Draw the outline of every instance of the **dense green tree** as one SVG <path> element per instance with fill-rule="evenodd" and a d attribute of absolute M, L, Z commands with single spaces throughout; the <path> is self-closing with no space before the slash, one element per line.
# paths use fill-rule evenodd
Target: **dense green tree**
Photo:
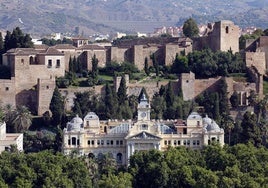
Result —
<path fill-rule="evenodd" d="M 96 112 L 97 112 L 96 105 L 95 103 L 99 102 L 97 98 L 95 101 L 93 99 L 94 93 L 87 91 L 85 92 L 76 92 L 75 94 L 74 105 L 72 109 L 74 114 L 78 114 L 80 117 L 84 117 L 87 113 L 91 111 Z"/>
<path fill-rule="evenodd" d="M 11 34 L 8 30 L 5 38 L 5 42 L 4 47 L 5 45 L 5 51 L 8 51 L 9 49 L 16 48 L 29 48 L 33 47 L 33 43 L 32 43 L 30 35 L 28 34 L 25 35 L 19 27 L 14 28 Z"/>
<path fill-rule="evenodd" d="M 106 188 L 131 188 L 132 186 L 132 178 L 131 174 L 125 172 L 121 172 L 117 175 L 113 174 L 103 175 L 100 181 L 99 182 L 99 187 Z"/>
<path fill-rule="evenodd" d="M 199 34 L 199 29 L 197 24 L 193 18 L 190 18 L 186 20 L 183 25 L 183 34 L 187 37 L 194 38 L 192 37 L 197 37 Z"/>
<path fill-rule="evenodd" d="M 52 114 L 53 124 L 56 126 L 60 125 L 61 123 L 64 112 L 64 100 L 60 93 L 58 88 L 56 87 L 55 87 L 50 104 L 49 108 Z"/>
<path fill-rule="evenodd" d="M 241 142 L 245 143 L 250 142 L 256 146 L 260 146 L 262 139 L 260 127 L 257 123 L 257 119 L 256 114 L 250 112 L 246 112 L 243 117 L 242 123 L 241 124 L 242 128 L 242 132 L 240 136 L 240 138 Z"/>
<path fill-rule="evenodd" d="M 171 67 L 172 72 L 175 73 L 184 73 L 189 72 L 188 63 L 188 58 L 186 56 L 182 56 L 178 54 L 177 53 L 174 61 L 174 62 Z"/>
<path fill-rule="evenodd" d="M 189 69 L 193 72 L 194 72 L 196 77 L 199 78 L 207 78 L 216 76 L 217 74 L 218 67 L 216 62 L 215 60 L 214 53 L 209 49 L 204 49 L 206 50 L 198 51 L 193 51 L 193 52 L 188 54 L 188 59 Z"/>

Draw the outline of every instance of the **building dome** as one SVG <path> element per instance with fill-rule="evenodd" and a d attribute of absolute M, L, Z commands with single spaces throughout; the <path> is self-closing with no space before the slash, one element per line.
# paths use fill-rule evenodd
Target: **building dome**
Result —
<path fill-rule="evenodd" d="M 99 119 L 100 118 L 96 115 L 97 114 L 93 112 L 89 112 L 89 114 L 88 112 L 84 119 L 85 120 Z"/>
<path fill-rule="evenodd" d="M 205 119 L 204 117 L 203 119 L 203 123 L 205 126 L 209 124 L 211 124 L 211 123 L 213 120 L 206 115 Z"/>
<path fill-rule="evenodd" d="M 210 132 L 212 131 L 215 132 L 220 132 L 221 130 L 218 124 L 213 120 L 206 115 L 205 119 L 204 117 L 203 119 L 203 123 L 205 127 L 206 130 Z"/>
<path fill-rule="evenodd" d="M 211 121 L 213 122 L 206 127 L 207 131 L 209 131 L 220 132 L 220 128 L 216 122 L 215 121 Z"/>
<path fill-rule="evenodd" d="M 76 117 L 73 118 L 67 125 L 67 130 L 70 131 L 80 131 L 82 127 L 83 123 L 83 121 L 77 114 Z"/>

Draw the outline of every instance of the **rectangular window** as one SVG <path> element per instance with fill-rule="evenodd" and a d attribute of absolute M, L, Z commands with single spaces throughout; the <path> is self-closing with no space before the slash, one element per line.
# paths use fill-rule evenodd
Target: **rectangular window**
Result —
<path fill-rule="evenodd" d="M 104 145 L 104 140 L 101 140 L 101 145 Z"/>
<path fill-rule="evenodd" d="M 181 141 L 179 139 L 178 141 L 178 145 L 181 145 Z"/>
<path fill-rule="evenodd" d="M 187 145 L 190 145 L 190 140 L 187 140 Z"/>
<path fill-rule="evenodd" d="M 177 143 L 176 139 L 175 141 L 174 139 L 174 145 L 178 144 Z"/>
<path fill-rule="evenodd" d="M 100 140 L 97 140 L 97 145 L 100 145 Z"/>
<path fill-rule="evenodd" d="M 116 140 L 116 145 L 119 145 L 119 140 Z"/>
<path fill-rule="evenodd" d="M 110 140 L 106 140 L 106 144 L 109 145 L 110 145 Z"/>
<path fill-rule="evenodd" d="M 48 68 L 51 68 L 52 66 L 52 60 L 50 58 L 48 61 Z"/>
<path fill-rule="evenodd" d="M 91 140 L 88 140 L 88 144 L 89 146 L 91 142 L 89 141 Z"/>
<path fill-rule="evenodd" d="M 183 134 L 187 134 L 187 128 L 183 128 Z"/>
<path fill-rule="evenodd" d="M 193 140 L 193 145 L 196 145 L 196 140 Z"/>
<path fill-rule="evenodd" d="M 80 145 L 80 141 L 81 140 L 77 139 L 77 145 Z"/>
<path fill-rule="evenodd" d="M 186 140 L 183 140 L 183 145 L 186 145 Z"/>
<path fill-rule="evenodd" d="M 69 138 L 68 141 L 68 145 L 71 145 L 71 142 Z"/>
<path fill-rule="evenodd" d="M 94 145 L 94 140 L 91 140 L 91 145 Z"/>
<path fill-rule="evenodd" d="M 120 140 L 120 145 L 123 145 L 123 140 Z"/>
<path fill-rule="evenodd" d="M 200 141 L 198 139 L 196 143 L 198 145 L 200 145 Z"/>
<path fill-rule="evenodd" d="M 60 66 L 60 60 L 58 58 L 56 61 L 56 68 L 59 68 Z"/>
<path fill-rule="evenodd" d="M 165 140 L 164 143 L 164 145 L 167 145 L 167 140 Z"/>
<path fill-rule="evenodd" d="M 168 145 L 171 145 L 171 140 L 168 140 Z"/>
<path fill-rule="evenodd" d="M 111 143 L 112 146 L 113 144 L 113 140 L 112 139 L 110 143 Z"/>

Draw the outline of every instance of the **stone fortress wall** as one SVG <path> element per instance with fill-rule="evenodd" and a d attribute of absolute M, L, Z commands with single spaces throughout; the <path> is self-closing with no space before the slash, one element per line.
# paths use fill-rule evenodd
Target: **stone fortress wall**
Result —
<path fill-rule="evenodd" d="M 85 64 L 86 70 L 92 70 L 92 65 L 91 60 L 94 54 L 95 54 L 99 61 L 99 66 L 102 67 L 113 61 L 122 62 L 127 61 L 135 64 L 141 71 L 144 67 L 144 63 L 146 56 L 150 65 L 152 65 L 151 55 L 154 54 L 159 63 L 165 65 L 171 65 L 173 62 L 177 53 L 185 52 L 187 54 L 193 50 L 199 50 L 206 47 L 210 47 L 215 51 L 219 50 L 226 51 L 231 49 L 234 53 L 238 51 L 238 38 L 239 34 L 238 27 L 229 21 L 220 21 L 208 26 L 207 36 L 198 38 L 193 41 L 187 38 L 152 38 L 138 39 L 130 41 L 120 41 L 117 45 L 102 47 L 95 45 L 74 46 L 70 45 L 57 45 L 53 47 L 48 47 L 44 45 L 31 49 L 14 49 L 4 55 L 3 62 L 11 68 L 12 79 L 0 80 L 0 99 L 3 104 L 21 105 L 25 105 L 29 107 L 39 115 L 41 115 L 49 109 L 49 104 L 54 90 L 56 77 L 64 76 L 65 72 L 69 70 L 69 61 L 70 57 L 74 57 L 81 58 Z M 262 76 L 266 67 L 268 44 L 266 38 L 264 38 L 249 44 L 259 47 L 250 53 L 246 53 L 247 65 L 252 65 L 257 71 L 256 78 L 258 78 L 255 86 L 248 83 L 245 85 L 226 79 L 230 90 L 229 95 L 231 95 L 233 91 L 238 89 L 243 90 L 255 89 L 258 93 L 262 93 Z M 174 82 L 173 86 L 176 91 L 181 87 L 185 100 L 191 100 L 207 89 L 215 90 L 217 83 L 220 78 L 213 78 L 206 80 L 196 80 L 193 74 L 183 74 L 178 82 Z M 128 88 L 129 94 L 137 95 L 143 86 L 151 98 L 159 89 L 161 85 L 166 85 L 167 81 L 163 83 L 159 82 L 153 83 L 149 81 L 148 82 L 128 83 Z M 103 93 L 103 87 L 95 86 L 94 88 L 64 89 L 61 90 L 66 98 L 68 109 L 70 109 L 72 104 L 72 98 L 75 91 L 95 90 L 95 93 Z M 116 78 L 117 88 L 120 81 Z M 60 60 L 60 66 L 57 66 L 57 60 Z M 51 59 L 52 65 L 47 64 Z"/>

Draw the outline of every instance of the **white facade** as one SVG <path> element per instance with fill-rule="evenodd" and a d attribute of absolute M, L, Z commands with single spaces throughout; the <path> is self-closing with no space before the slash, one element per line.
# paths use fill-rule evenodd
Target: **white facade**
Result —
<path fill-rule="evenodd" d="M 17 147 L 18 151 L 23 151 L 23 134 L 21 133 L 6 133 L 6 123 L 4 122 L 2 123 L 0 123 L 0 153 L 10 148 L 11 145 L 15 145 Z"/>
<path fill-rule="evenodd" d="M 67 155 L 74 151 L 78 152 L 81 155 L 85 155 L 98 157 L 104 154 L 108 154 L 114 157 L 119 165 L 127 165 L 130 156 L 134 154 L 135 151 L 141 151 L 153 149 L 161 150 L 161 151 L 165 150 L 170 146 L 181 146 L 190 147 L 196 149 L 200 148 L 204 145 L 207 145 L 214 141 L 219 142 L 222 146 L 224 143 L 224 131 L 211 119 L 207 117 L 203 118 L 196 112 L 190 114 L 186 121 L 155 121 L 150 119 L 150 105 L 145 96 L 143 96 L 138 106 L 138 117 L 136 121 L 131 120 L 118 122 L 119 121 L 100 121 L 97 115 L 93 112 L 88 113 L 83 120 L 77 116 L 72 121 L 67 123 L 67 127 L 64 129 L 63 134 L 64 139 L 63 144 L 63 152 Z"/>

